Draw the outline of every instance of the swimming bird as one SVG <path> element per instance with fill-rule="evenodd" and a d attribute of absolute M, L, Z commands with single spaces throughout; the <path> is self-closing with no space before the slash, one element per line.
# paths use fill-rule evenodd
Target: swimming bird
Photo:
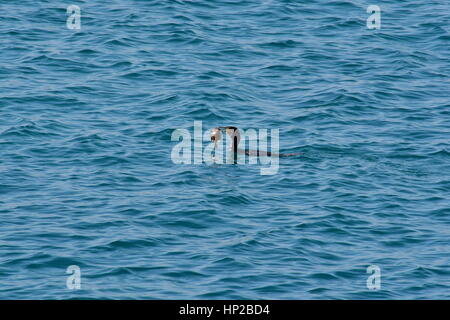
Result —
<path fill-rule="evenodd" d="M 216 148 L 219 139 L 220 141 L 222 137 L 221 129 L 225 129 L 226 134 L 232 139 L 231 146 L 231 151 L 234 152 L 234 155 L 237 156 L 237 154 L 243 154 L 251 156 L 267 156 L 284 157 L 300 155 L 300 153 L 295 153 L 283 154 L 273 153 L 269 151 L 251 150 L 238 148 L 239 143 L 241 138 L 240 132 L 238 128 L 234 126 L 228 126 L 224 127 L 216 127 L 211 130 L 211 141 L 214 142 Z"/>

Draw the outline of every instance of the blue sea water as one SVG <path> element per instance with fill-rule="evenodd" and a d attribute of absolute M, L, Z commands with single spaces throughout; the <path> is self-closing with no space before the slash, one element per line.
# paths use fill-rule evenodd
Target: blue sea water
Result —
<path fill-rule="evenodd" d="M 347 0 L 166 0 L 58 1 L 0 0 L 0 299 L 450 299 L 450 2 L 446 0 Z M 203 122 L 204 129 L 230 124 L 242 128 L 280 128 L 280 152 L 302 152 L 301 156 L 281 158 L 278 174 L 261 176 L 259 165 L 174 164 L 171 159 L 173 130 L 183 128 L 192 131 L 194 120 Z M 70 30 L 66 25 L 68 4 L 78 5 L 81 10 L 81 30 Z M 68 290 L 66 269 L 73 264 L 81 269 L 81 290 Z M 368 5 L 381 7 L 381 29 L 367 29 Z M 381 289 L 369 290 L 367 267 L 373 265 L 381 270 Z"/>

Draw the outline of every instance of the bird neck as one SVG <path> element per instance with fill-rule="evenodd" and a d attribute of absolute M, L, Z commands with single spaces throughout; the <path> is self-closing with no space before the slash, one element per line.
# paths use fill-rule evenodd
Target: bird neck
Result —
<path fill-rule="evenodd" d="M 231 135 L 231 149 L 233 152 L 237 152 L 238 147 L 240 140 L 240 136 L 238 132 L 235 132 L 235 133 Z"/>

